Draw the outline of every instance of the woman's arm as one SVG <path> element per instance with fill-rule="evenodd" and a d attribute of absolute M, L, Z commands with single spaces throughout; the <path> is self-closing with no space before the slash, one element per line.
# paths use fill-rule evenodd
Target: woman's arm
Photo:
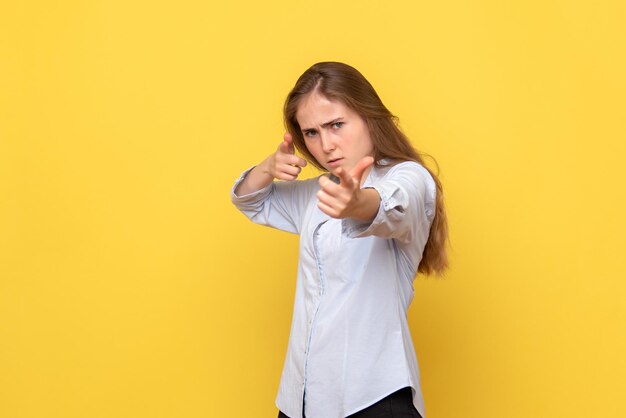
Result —
<path fill-rule="evenodd" d="M 293 233 L 299 233 L 305 208 L 318 188 L 317 180 L 313 179 L 301 181 L 295 181 L 306 161 L 294 155 L 290 134 L 285 134 L 285 139 L 279 146 L 276 152 L 268 157 L 258 165 L 251 169 L 245 171 L 235 183 L 231 191 L 231 200 L 236 207 L 253 222 Z M 274 182 L 274 179 L 287 180 Z"/>
<path fill-rule="evenodd" d="M 392 238 L 402 243 L 408 244 L 416 239 L 425 242 L 429 232 L 430 225 L 434 217 L 436 198 L 436 185 L 427 170 L 415 162 L 403 162 L 392 167 L 386 175 L 371 186 L 379 194 L 380 202 L 377 212 L 372 220 L 360 220 L 353 217 L 343 219 L 343 228 L 347 235 L 353 238 L 371 236 L 377 236 L 383 238 Z"/>

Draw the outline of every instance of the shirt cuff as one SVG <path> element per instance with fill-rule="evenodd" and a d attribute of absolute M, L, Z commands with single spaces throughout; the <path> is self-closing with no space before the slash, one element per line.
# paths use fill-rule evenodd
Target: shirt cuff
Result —
<path fill-rule="evenodd" d="M 347 218 L 342 220 L 342 233 L 351 238 L 355 238 L 364 237 L 372 235 L 379 229 L 390 229 L 385 227 L 386 224 L 400 222 L 404 216 L 404 209 L 407 203 L 406 197 L 399 187 L 391 184 L 379 184 L 379 185 L 370 186 L 379 193 L 380 199 L 380 204 L 375 218 L 371 221 L 363 221 Z"/>
<path fill-rule="evenodd" d="M 244 171 L 236 181 L 231 190 L 231 199 L 233 202 L 244 203 L 258 200 L 260 195 L 264 195 L 269 193 L 272 187 L 273 183 L 271 183 L 265 187 L 256 191 L 247 194 L 239 195 L 235 194 L 236 189 L 246 177 L 255 166 L 254 166 Z"/>

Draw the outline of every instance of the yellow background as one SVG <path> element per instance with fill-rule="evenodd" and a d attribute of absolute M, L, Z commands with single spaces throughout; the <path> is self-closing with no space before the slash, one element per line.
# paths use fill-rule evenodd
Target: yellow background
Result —
<path fill-rule="evenodd" d="M 421 368 L 428 418 L 626 417 L 626 221 L 624 154 L 626 150 L 626 80 L 625 3 L 621 1 L 307 1 L 249 2 L 173 1 L 4 1 L 0 7 L 0 418 L 272 417 L 291 319 L 298 237 L 250 224 L 229 202 L 229 188 L 241 171 L 273 152 L 282 137 L 281 105 L 299 74 L 316 61 L 337 60 L 353 64 L 369 79 L 419 149 L 436 157 L 445 189 L 451 232 L 451 268 L 445 279 L 418 278 L 409 318 Z"/>

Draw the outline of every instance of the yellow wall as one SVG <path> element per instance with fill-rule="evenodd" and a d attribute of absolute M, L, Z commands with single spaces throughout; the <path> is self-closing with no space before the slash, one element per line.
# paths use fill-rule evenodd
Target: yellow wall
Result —
<path fill-rule="evenodd" d="M 450 218 L 452 267 L 444 280 L 418 278 L 410 321 L 421 367 L 428 418 L 626 417 L 626 256 L 625 136 L 626 10 L 623 1 L 313 1 L 247 2 L 102 0 L 98 1 L 4 1 L 0 7 L 0 418 L 275 417 L 274 401 L 289 332 L 297 251 L 297 237 L 251 224 L 229 203 L 228 190 L 239 172 L 272 152 L 282 137 L 281 105 L 297 76 L 315 61 L 340 60 L 356 66 L 369 78 L 419 149 L 435 156 L 441 168 Z"/>

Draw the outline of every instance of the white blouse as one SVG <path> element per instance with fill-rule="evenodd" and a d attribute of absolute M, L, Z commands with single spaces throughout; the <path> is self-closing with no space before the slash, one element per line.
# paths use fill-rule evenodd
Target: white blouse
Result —
<path fill-rule="evenodd" d="M 253 222 L 300 235 L 300 249 L 294 308 L 289 343 L 276 402 L 277 407 L 291 418 L 301 418 L 304 404 L 306 418 L 342 418 L 365 408 L 403 387 L 412 387 L 414 405 L 420 414 L 425 417 L 418 365 L 407 321 L 407 310 L 413 298 L 413 283 L 434 216 L 436 191 L 435 182 L 425 168 L 414 162 L 404 162 L 371 170 L 363 185 L 377 190 L 381 198 L 379 211 L 372 222 L 365 223 L 349 219 L 334 219 L 323 213 L 317 206 L 318 179 L 274 182 L 265 188 L 250 194 L 238 196 L 233 192 L 250 170 L 243 173 L 231 191 L 232 202 Z"/>

